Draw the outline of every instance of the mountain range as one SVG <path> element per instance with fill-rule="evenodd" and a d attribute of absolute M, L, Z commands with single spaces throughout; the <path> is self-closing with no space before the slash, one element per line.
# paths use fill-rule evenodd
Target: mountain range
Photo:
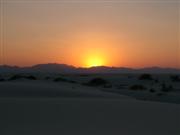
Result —
<path fill-rule="evenodd" d="M 64 74 L 73 73 L 180 73 L 180 69 L 172 68 L 171 68 L 151 67 L 135 69 L 131 68 L 121 67 L 114 67 L 102 66 L 86 68 L 80 67 L 76 67 L 64 64 L 48 63 L 50 64 L 40 64 L 28 67 L 9 66 L 7 65 L 0 65 L 0 73 L 30 73 L 34 72 L 43 73 L 66 73 Z"/>

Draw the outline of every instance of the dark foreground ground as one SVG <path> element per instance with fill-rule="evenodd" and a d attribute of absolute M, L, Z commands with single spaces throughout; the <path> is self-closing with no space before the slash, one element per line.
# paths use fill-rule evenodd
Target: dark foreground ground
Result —
<path fill-rule="evenodd" d="M 58 99 L 42 98 L 25 99 L 21 98 L 1 98 L 0 101 L 0 134 L 3 135 L 76 135 L 74 134 L 81 135 L 140 135 L 179 135 L 180 131 L 180 106 L 176 104 L 157 103 L 138 101 L 127 99 L 85 98 L 87 99 L 79 98 L 64 98 Z"/>
<path fill-rule="evenodd" d="M 148 78 L 139 81 L 139 75 L 91 75 L 80 75 L 52 76 L 48 77 L 44 76 L 38 76 L 25 78 L 9 75 L 2 78 L 6 78 L 0 82 L 0 135 L 180 135 L 180 89 L 180 85 L 179 80 L 175 81 L 167 75 L 152 75 L 153 79 Z"/>

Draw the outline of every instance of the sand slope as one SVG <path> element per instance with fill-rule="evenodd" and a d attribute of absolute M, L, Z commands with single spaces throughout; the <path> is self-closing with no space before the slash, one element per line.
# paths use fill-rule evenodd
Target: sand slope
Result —
<path fill-rule="evenodd" d="M 6 81 L 0 83 L 0 135 L 180 135 L 180 104 L 175 104 L 145 101 L 139 101 L 130 97 L 121 95 L 120 93 L 106 92 L 101 90 L 97 87 L 89 87 L 78 84 L 80 83 L 74 84 L 63 82 L 54 83 L 56 82 L 32 81 L 21 80 L 19 81 Z"/>
<path fill-rule="evenodd" d="M 179 135 L 180 131 L 180 106 L 175 104 L 155 103 L 145 102 L 141 101 L 112 99 L 102 98 L 90 98 L 86 99 L 80 98 L 76 98 L 44 99 L 46 98 L 40 99 L 41 98 L 33 99 L 15 99 L 17 98 L 4 99 L 0 98 L 0 105 L 1 109 L 0 114 L 0 134 L 3 135 L 70 135 L 135 135 Z"/>

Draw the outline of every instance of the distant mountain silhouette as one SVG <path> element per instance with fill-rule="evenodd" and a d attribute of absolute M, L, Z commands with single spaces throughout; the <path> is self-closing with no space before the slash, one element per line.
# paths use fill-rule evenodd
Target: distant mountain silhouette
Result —
<path fill-rule="evenodd" d="M 59 72 L 57 71 L 62 72 L 73 72 L 77 69 L 73 66 L 72 66 L 64 64 L 59 64 L 54 63 L 50 64 L 40 64 L 30 67 L 29 66 L 29 70 L 39 71 L 48 72 L 53 72 L 51 71 Z"/>
<path fill-rule="evenodd" d="M 34 72 L 43 73 L 80 73 L 180 73 L 180 69 L 170 68 L 168 68 L 152 67 L 137 69 L 121 67 L 112 67 L 102 66 L 86 68 L 79 67 L 81 68 L 76 68 L 76 67 L 64 64 L 48 63 L 50 64 L 40 64 L 29 67 L 21 67 L 4 65 L 0 65 L 0 73 L 30 73 Z"/>

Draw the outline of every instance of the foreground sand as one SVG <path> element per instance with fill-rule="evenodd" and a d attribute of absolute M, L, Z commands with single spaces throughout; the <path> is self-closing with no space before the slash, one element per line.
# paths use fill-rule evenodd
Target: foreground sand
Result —
<path fill-rule="evenodd" d="M 157 103 L 139 101 L 127 99 L 93 98 L 50 98 L 25 98 L 27 99 L 19 98 L 0 98 L 0 105 L 1 109 L 0 114 L 0 134 L 3 135 L 77 135 L 143 135 L 179 135 L 180 131 L 180 106 L 175 104 Z"/>
<path fill-rule="evenodd" d="M 178 104 L 138 100 L 134 98 L 117 93 L 104 91 L 98 88 L 84 86 L 78 83 L 74 84 L 63 82 L 56 83 L 49 81 L 29 81 L 20 80 L 20 81 L 11 81 L 0 82 L 0 135 L 180 135 L 180 105 Z"/>

